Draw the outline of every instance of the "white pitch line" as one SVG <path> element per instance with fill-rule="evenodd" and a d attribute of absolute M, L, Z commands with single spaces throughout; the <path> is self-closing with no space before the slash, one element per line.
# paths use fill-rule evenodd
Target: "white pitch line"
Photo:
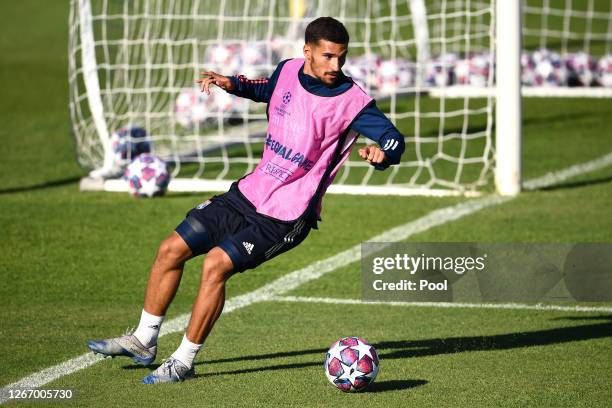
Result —
<path fill-rule="evenodd" d="M 450 308 L 495 309 L 526 310 L 549 311 L 578 312 L 612 312 L 612 307 L 580 306 L 569 306 L 553 305 L 535 304 L 531 305 L 516 303 L 472 303 L 450 302 L 409 302 L 387 301 L 363 301 L 359 299 L 326 298 L 316 297 L 282 296 L 274 296 L 269 301 L 328 304 L 371 305 L 378 305 L 408 307 Z"/>
<path fill-rule="evenodd" d="M 265 301 L 292 290 L 305 283 L 311 281 L 360 259 L 361 243 L 342 252 L 285 275 L 260 288 L 248 293 L 229 299 L 226 303 L 223 313 L 229 313 L 257 302 Z M 510 201 L 516 197 L 500 196 L 486 196 L 433 211 L 422 217 L 386 231 L 367 240 L 367 242 L 395 242 L 405 240 L 411 236 L 472 214 L 486 208 Z M 9 390 L 39 388 L 57 379 L 93 365 L 98 361 L 102 361 L 102 357 L 95 357 L 90 353 L 86 353 L 67 361 L 34 373 L 0 389 L 0 404 L 8 401 Z M 612 162 L 612 152 L 610 154 L 586 163 L 577 165 L 525 182 L 525 186 L 531 189 L 546 187 L 577 175 L 609 166 Z M 170 320 L 164 324 L 160 336 L 183 331 L 191 315 L 187 313 Z"/>
<path fill-rule="evenodd" d="M 610 153 L 601 157 L 585 163 L 580 163 L 558 171 L 547 174 L 541 177 L 529 180 L 523 183 L 523 187 L 527 190 L 533 190 L 551 186 L 566 180 L 577 175 L 590 172 L 604 168 L 608 166 L 612 165 L 612 153 Z"/>

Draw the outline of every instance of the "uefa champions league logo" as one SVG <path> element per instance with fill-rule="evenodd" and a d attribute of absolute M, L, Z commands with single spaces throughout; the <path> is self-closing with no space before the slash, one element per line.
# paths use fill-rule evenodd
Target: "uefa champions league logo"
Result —
<path fill-rule="evenodd" d="M 291 100 L 291 93 L 288 91 L 284 93 L 282 97 L 282 100 L 285 105 L 289 103 Z"/>
<path fill-rule="evenodd" d="M 292 94 L 290 90 L 282 89 L 284 88 L 279 88 L 275 93 L 276 98 L 280 97 L 280 101 L 276 102 L 273 108 L 274 114 L 280 118 L 278 120 L 282 120 L 281 118 L 285 118 L 285 116 L 289 116 L 292 114 L 288 110 L 288 105 L 291 101 L 292 97 Z"/>

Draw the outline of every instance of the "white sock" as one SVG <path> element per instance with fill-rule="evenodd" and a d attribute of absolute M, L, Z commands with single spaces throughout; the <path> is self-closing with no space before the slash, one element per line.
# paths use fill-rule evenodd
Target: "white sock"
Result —
<path fill-rule="evenodd" d="M 133 334 L 146 348 L 156 345 L 160 329 L 165 316 L 156 316 L 151 314 L 147 312 L 143 309 L 138 327 Z"/>
<path fill-rule="evenodd" d="M 182 363 L 188 367 L 192 367 L 194 359 L 201 348 L 202 348 L 203 344 L 197 344 L 190 342 L 187 338 L 185 334 L 181 343 L 177 350 L 172 354 L 172 357 L 178 360 Z"/>

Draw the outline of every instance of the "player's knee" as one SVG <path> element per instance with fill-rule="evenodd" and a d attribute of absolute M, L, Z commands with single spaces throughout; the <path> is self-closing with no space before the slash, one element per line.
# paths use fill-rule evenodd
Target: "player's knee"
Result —
<path fill-rule="evenodd" d="M 173 235 L 165 239 L 160 245 L 158 249 L 157 256 L 157 261 L 165 263 L 178 264 L 185 261 L 189 256 L 190 251 L 188 247 L 180 239 Z"/>
<path fill-rule="evenodd" d="M 226 281 L 231 276 L 233 267 L 231 261 L 224 251 L 219 248 L 213 248 L 206 256 L 203 267 L 203 281 L 211 283 L 221 283 Z"/>

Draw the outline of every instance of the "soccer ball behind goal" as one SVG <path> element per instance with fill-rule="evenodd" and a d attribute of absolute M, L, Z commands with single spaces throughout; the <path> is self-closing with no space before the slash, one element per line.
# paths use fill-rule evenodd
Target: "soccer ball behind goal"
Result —
<path fill-rule="evenodd" d="M 425 68 L 425 84 L 432 87 L 444 87 L 452 85 L 455 80 L 454 68 L 458 60 L 458 56 L 453 53 L 449 53 L 436 57 L 435 57 L 427 61 Z"/>
<path fill-rule="evenodd" d="M 111 146 L 113 153 L 113 163 L 116 168 L 123 170 L 132 160 L 134 158 L 143 153 L 149 153 L 151 150 L 151 145 L 148 139 L 148 135 L 145 129 L 136 125 L 127 125 L 114 132 L 113 133 L 110 138 Z"/>
<path fill-rule="evenodd" d="M 206 49 L 203 63 L 206 68 L 217 72 L 223 75 L 232 75 L 235 73 L 240 71 L 242 67 L 241 48 L 242 48 L 240 44 L 226 43 L 222 43 L 210 46 Z"/>
<path fill-rule="evenodd" d="M 567 81 L 567 70 L 560 55 L 556 52 L 545 49 L 541 49 L 534 52 L 532 55 L 533 60 L 535 64 L 535 72 L 534 83 L 537 86 L 552 87 L 558 87 L 566 85 Z"/>
<path fill-rule="evenodd" d="M 412 68 L 407 61 L 400 59 L 396 59 L 392 60 L 388 60 L 380 61 L 376 68 L 376 82 L 378 91 L 384 94 L 391 94 L 407 88 L 413 85 L 415 76 Z"/>
<path fill-rule="evenodd" d="M 188 129 L 198 128 L 206 123 L 207 120 L 211 120 L 212 116 L 209 111 L 209 102 L 206 94 L 199 89 L 195 88 L 186 88 L 180 92 L 175 102 L 174 109 L 174 118 L 179 124 Z"/>
<path fill-rule="evenodd" d="M 165 194 L 170 180 L 170 175 L 166 163 L 161 159 L 146 152 L 135 158 L 127 167 L 124 174 L 124 177 L 128 183 L 129 192 L 136 197 L 145 197 L 150 198 L 156 196 L 161 196 Z"/>
<path fill-rule="evenodd" d="M 467 58 L 458 60 L 454 68 L 455 79 L 457 84 L 462 85 L 470 85 L 480 87 L 486 87 L 488 83 L 490 73 L 492 70 L 490 63 L 491 59 L 489 55 L 485 54 L 475 54 L 467 57 Z"/>
<path fill-rule="evenodd" d="M 535 80 L 536 74 L 535 69 L 536 65 L 530 52 L 526 51 L 522 51 L 521 56 L 521 84 L 531 86 L 535 85 Z"/>
<path fill-rule="evenodd" d="M 342 71 L 348 76 L 352 78 L 355 83 L 365 90 L 367 90 L 369 85 L 373 87 L 376 80 L 376 68 L 381 61 L 379 57 L 373 53 L 369 55 L 365 55 L 355 58 L 348 58 L 345 65 L 342 67 Z"/>
<path fill-rule="evenodd" d="M 175 102 L 174 109 L 174 117 L 177 123 L 190 130 L 198 130 L 208 126 L 213 125 L 219 122 L 228 122 L 230 119 L 238 117 L 248 109 L 248 104 L 245 99 L 235 97 L 216 87 L 211 86 L 209 95 L 196 88 L 187 88 L 182 90 L 179 94 Z"/>
<path fill-rule="evenodd" d="M 280 58 L 276 52 L 272 48 L 271 44 L 267 44 L 264 40 L 257 42 L 250 42 L 243 46 L 241 50 L 241 73 L 247 77 L 253 79 L 267 77 L 268 71 L 267 67 L 268 61 L 274 64 L 279 62 Z"/>
<path fill-rule="evenodd" d="M 577 52 L 579 53 L 570 54 L 565 57 L 565 62 L 568 72 L 568 86 L 591 86 L 595 80 L 596 66 L 596 61 L 592 56 L 584 52 Z"/>
<path fill-rule="evenodd" d="M 606 55 L 600 59 L 597 66 L 597 71 L 596 73 L 598 81 L 601 85 L 608 88 L 612 87 L 612 55 Z"/>
<path fill-rule="evenodd" d="M 379 361 L 375 349 L 364 340 L 358 337 L 345 337 L 335 342 L 330 348 L 326 355 L 324 363 L 325 374 L 330 383 L 335 387 L 344 392 L 356 392 L 364 389 L 375 380 L 379 370 Z"/>

